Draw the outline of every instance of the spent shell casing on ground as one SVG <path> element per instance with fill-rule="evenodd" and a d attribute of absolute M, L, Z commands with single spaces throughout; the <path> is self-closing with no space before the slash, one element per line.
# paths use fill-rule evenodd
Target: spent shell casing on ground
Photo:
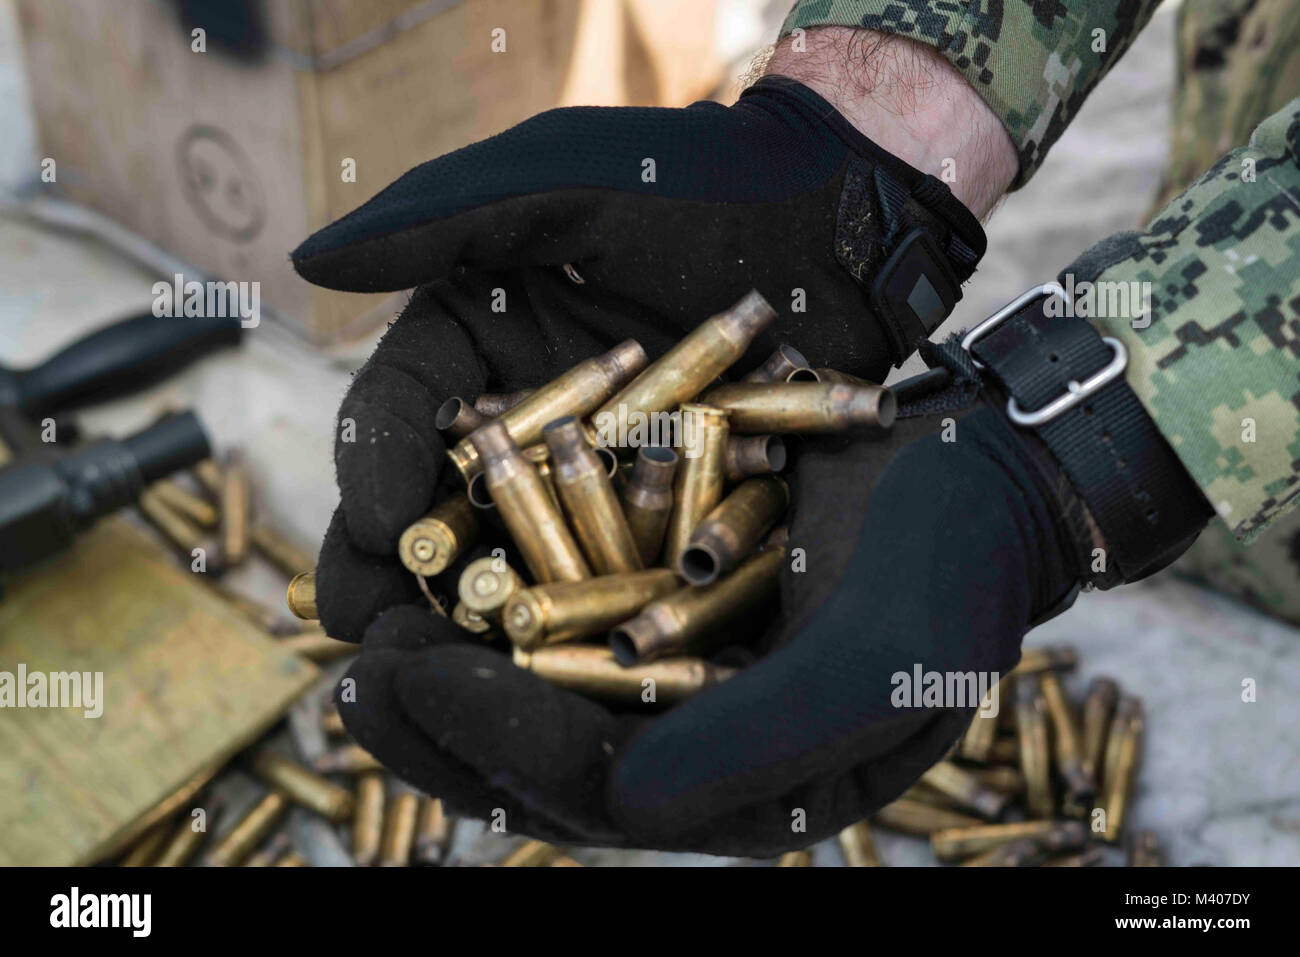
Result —
<path fill-rule="evenodd" d="M 1100 783 L 1107 736 L 1119 693 L 1118 684 L 1110 678 L 1098 677 L 1091 682 L 1083 707 L 1081 745 L 1084 768 L 1096 783 Z"/>
<path fill-rule="evenodd" d="M 590 569 L 564 519 L 535 468 L 525 459 L 499 419 L 472 434 L 471 440 L 478 451 L 487 489 L 536 583 L 580 580 L 591 577 Z"/>
<path fill-rule="evenodd" d="M 379 772 L 369 772 L 359 777 L 357 783 L 356 811 L 353 819 L 352 848 L 354 862 L 359 866 L 371 866 L 378 860 L 383 830 L 385 803 L 384 775 Z"/>
<path fill-rule="evenodd" d="M 283 754 L 265 747 L 254 755 L 251 768 L 268 784 L 279 789 L 296 803 L 313 811 L 334 822 L 345 820 L 352 814 L 354 802 L 352 794 L 347 789 L 324 778 Z"/>
<path fill-rule="evenodd" d="M 931 788 L 954 799 L 963 807 L 974 811 L 983 817 L 994 820 L 1000 817 L 1010 801 L 1010 796 L 987 786 L 972 774 L 948 761 L 941 761 L 926 771 L 920 779 Z"/>
<path fill-rule="evenodd" d="M 743 377 L 744 382 L 769 382 L 784 381 L 790 373 L 798 369 L 808 368 L 809 364 L 804 355 L 792 346 L 787 344 L 780 344 L 774 352 L 758 367 Z"/>
<path fill-rule="evenodd" d="M 338 709 L 333 705 L 328 705 L 323 708 L 321 716 L 321 729 L 326 735 L 337 736 L 347 734 L 346 729 Z"/>
<path fill-rule="evenodd" d="M 476 397 L 473 403 L 478 412 L 490 419 L 495 418 L 517 405 L 536 391 L 532 389 L 526 389 L 508 393 L 483 393 Z"/>
<path fill-rule="evenodd" d="M 816 377 L 815 381 L 858 386 L 871 386 L 876 384 L 863 378 L 827 367 L 814 367 L 813 371 Z"/>
<path fill-rule="evenodd" d="M 493 621 L 484 618 L 472 610 L 462 601 L 455 604 L 451 617 L 453 622 L 469 633 L 479 636 L 487 636 L 492 632 L 494 625 Z"/>
<path fill-rule="evenodd" d="M 679 586 L 676 575 L 668 569 L 651 569 L 619 574 L 605 575 L 579 582 L 559 582 L 518 590 L 507 601 L 502 616 L 502 624 L 509 638 L 517 647 L 528 650 L 601 634 L 634 616 L 647 604 L 676 590 Z"/>
<path fill-rule="evenodd" d="M 161 867 L 177 867 L 186 865 L 195 855 L 210 834 L 217 805 L 214 803 L 203 809 L 203 813 L 200 817 L 192 813 L 193 809 L 182 813 L 152 866 Z"/>
<path fill-rule="evenodd" d="M 204 863 L 210 866 L 238 866 L 275 827 L 289 807 L 289 799 L 279 791 L 271 791 L 241 819 L 233 827 L 205 856 Z"/>
<path fill-rule="evenodd" d="M 435 414 L 435 427 L 455 439 L 462 439 L 489 422 L 492 417 L 483 415 L 473 404 L 459 397 L 451 397 L 440 406 Z"/>
<path fill-rule="evenodd" d="M 385 817 L 378 862 L 381 867 L 405 867 L 410 865 L 419 810 L 419 798 L 417 794 L 404 792 L 396 795 L 389 801 Z"/>
<path fill-rule="evenodd" d="M 1035 820 L 998 824 L 977 824 L 936 831 L 930 835 L 932 848 L 938 860 L 947 862 L 965 859 L 1013 841 L 1025 838 L 1032 838 L 1048 851 L 1053 853 L 1081 848 L 1087 840 L 1087 831 L 1081 821 Z"/>
<path fill-rule="evenodd" d="M 733 435 L 728 437 L 724 455 L 724 478 L 729 483 L 737 483 L 748 477 L 777 473 L 785 468 L 787 461 L 787 452 L 784 440 L 776 435 Z"/>
<path fill-rule="evenodd" d="M 332 638 L 319 631 L 312 630 L 290 635 L 283 638 L 278 642 L 280 646 L 304 658 L 317 663 L 326 662 L 357 654 L 360 650 L 359 644 Z"/>
<path fill-rule="evenodd" d="M 1128 849 L 1127 865 L 1131 867 L 1161 867 L 1166 866 L 1165 856 L 1157 838 L 1155 834 L 1149 831 L 1140 831 L 1134 833 Z"/>
<path fill-rule="evenodd" d="M 561 502 L 555 482 L 554 470 L 552 466 L 550 450 L 544 441 L 522 450 L 524 457 L 531 463 L 544 483 L 551 498 L 555 505 L 563 511 Z"/>
<path fill-rule="evenodd" d="M 398 555 L 404 567 L 415 574 L 430 577 L 440 574 L 478 537 L 478 521 L 475 510 L 466 497 L 454 496 L 435 506 L 431 511 L 404 530 L 398 542 Z"/>
<path fill-rule="evenodd" d="M 966 770 L 987 786 L 1006 794 L 1016 796 L 1023 794 L 1025 790 L 1025 781 L 1023 775 L 1018 767 L 1000 766 L 981 768 L 967 768 Z"/>
<path fill-rule="evenodd" d="M 846 866 L 855 867 L 874 867 L 881 866 L 869 822 L 864 820 L 850 825 L 839 833 L 838 838 Z"/>
<path fill-rule="evenodd" d="M 634 340 L 625 340 L 606 353 L 580 363 L 493 419 L 491 423 L 500 425 L 515 445 L 525 447 L 541 441 L 543 428 L 552 421 L 567 415 L 582 417 L 590 413 L 626 385 L 646 367 L 647 357 L 642 347 Z M 484 467 L 480 457 L 482 450 L 467 437 L 448 450 L 448 455 L 466 483 Z"/>
<path fill-rule="evenodd" d="M 222 492 L 223 482 L 221 467 L 215 460 L 206 459 L 193 466 L 193 473 L 207 493 L 219 501 Z"/>
<path fill-rule="evenodd" d="M 502 860 L 499 866 L 506 867 L 539 867 L 548 866 L 558 857 L 562 854 L 559 848 L 539 840 L 528 840 L 515 849 Z"/>
<path fill-rule="evenodd" d="M 278 868 L 289 867 L 305 867 L 310 865 L 307 859 L 300 853 L 291 850 L 291 851 L 278 859 L 273 866 Z"/>
<path fill-rule="evenodd" d="M 242 453 L 232 449 L 227 453 L 222 468 L 222 490 L 220 498 L 220 520 L 222 560 L 227 567 L 238 565 L 244 560 L 249 549 L 252 505 L 250 484 Z"/>
<path fill-rule="evenodd" d="M 725 414 L 711 406 L 689 403 L 681 407 L 681 428 L 683 447 L 683 457 L 676 474 L 673 492 L 673 507 L 669 517 L 664 546 L 664 565 L 676 569 L 682 552 L 687 546 L 696 525 L 722 500 L 725 482 L 725 450 L 729 429 Z"/>
<path fill-rule="evenodd" d="M 317 772 L 325 774 L 331 773 L 360 774 L 383 770 L 383 766 L 373 755 L 358 744 L 351 743 L 325 752 L 316 759 L 313 766 Z"/>
<path fill-rule="evenodd" d="M 318 620 L 319 616 L 316 604 L 316 589 L 315 576 L 314 572 L 301 572 L 291 580 L 286 590 L 286 603 L 290 611 L 298 618 L 302 620 Z"/>
<path fill-rule="evenodd" d="M 772 546 L 750 557 L 732 573 L 705 587 L 687 586 L 649 604 L 636 616 L 611 630 L 609 645 L 619 662 L 627 666 L 651 661 L 670 655 L 707 653 L 732 638 L 726 626 L 744 617 L 775 597 L 785 551 L 781 546 Z"/>
<path fill-rule="evenodd" d="M 1047 709 L 1038 673 L 1032 673 L 1019 678 L 1016 685 L 1016 701 L 1018 736 L 1020 747 L 1020 766 L 1026 782 L 1026 804 L 1031 815 L 1040 819 L 1053 816 L 1054 804 L 1051 776 L 1051 763 Z"/>
<path fill-rule="evenodd" d="M 1073 817 L 1083 817 L 1091 810 L 1097 791 L 1097 786 L 1084 765 L 1077 721 L 1060 680 L 1058 673 L 1053 670 L 1046 670 L 1039 675 L 1040 684 L 1051 723 L 1054 762 L 1065 789 L 1063 808 L 1066 814 Z"/>
<path fill-rule="evenodd" d="M 190 521 L 203 528 L 214 528 L 219 522 L 219 513 L 212 504 L 200 495 L 191 492 L 171 479 L 163 479 L 150 486 L 150 490 L 173 511 L 185 516 Z"/>
<path fill-rule="evenodd" d="M 244 860 L 242 867 L 273 867 L 280 858 L 291 850 L 291 841 L 289 835 L 282 831 L 274 835 L 261 848 L 257 849 Z"/>
<path fill-rule="evenodd" d="M 609 649 L 590 646 L 564 644 L 528 652 L 515 648 L 513 660 L 516 664 L 559 686 L 597 698 L 626 703 L 671 704 L 689 697 L 734 675 L 737 669 L 713 664 L 698 658 L 678 657 L 629 668 L 619 664 Z"/>
<path fill-rule="evenodd" d="M 458 582 L 458 596 L 466 611 L 489 623 L 497 620 L 511 596 L 524 587 L 521 578 L 503 558 L 486 556 L 475 560 L 466 566 Z"/>
<path fill-rule="evenodd" d="M 989 763 L 997 765 L 1013 765 L 1018 768 L 1020 761 L 1020 749 L 1018 737 L 1014 735 L 999 735 L 995 740 L 989 752 Z M 1011 712 L 1014 708 L 1005 708 L 1003 714 Z"/>
<path fill-rule="evenodd" d="M 419 812 L 417 818 L 414 853 L 418 863 L 429 865 L 441 864 L 451 839 L 451 820 L 446 814 L 441 800 L 423 795 L 420 799 Z"/>
<path fill-rule="evenodd" d="M 899 798 L 934 807 L 964 812 L 968 811 L 957 800 L 923 783 L 917 783 L 906 790 Z"/>
<path fill-rule="evenodd" d="M 193 560 L 197 550 L 206 556 L 205 562 L 209 571 L 224 571 L 224 555 L 205 531 L 188 518 L 168 505 L 159 495 L 156 489 L 150 488 L 142 492 L 137 502 L 140 511 L 149 521 L 175 548 L 182 559 L 188 563 Z"/>
<path fill-rule="evenodd" d="M 152 826 L 132 845 L 119 863 L 120 867 L 141 867 L 152 866 L 167 842 L 171 833 L 171 821 L 162 821 Z"/>
<path fill-rule="evenodd" d="M 1000 691 L 990 691 L 982 701 L 961 741 L 959 749 L 960 756 L 967 760 L 982 763 L 988 763 L 996 739 L 998 727 L 998 719 L 996 715 L 991 716 L 988 709 L 991 704 L 991 697 Z M 1001 702 L 999 702 L 999 714 L 1001 709 Z"/>
<path fill-rule="evenodd" d="M 893 394 L 883 386 L 856 386 L 815 382 L 788 382 L 784 383 L 736 383 L 719 386 L 705 393 L 698 401 L 726 412 L 732 431 L 739 434 L 772 433 L 822 434 L 851 430 L 884 433 L 892 427 L 897 409 Z"/>
<path fill-rule="evenodd" d="M 777 867 L 812 867 L 812 855 L 810 850 L 799 850 L 785 853 L 778 860 Z"/>
<path fill-rule="evenodd" d="M 575 859 L 567 855 L 560 854 L 547 865 L 549 867 L 582 867 L 583 865 Z"/>
<path fill-rule="evenodd" d="M 605 403 L 592 416 L 594 431 L 600 440 L 592 442 L 609 448 L 624 445 L 621 439 L 645 421 L 690 401 L 745 352 L 756 336 L 776 318 L 776 312 L 756 290 L 747 294 L 731 308 L 706 320 Z"/>
<path fill-rule="evenodd" d="M 745 480 L 729 494 L 697 524 L 679 558 L 678 572 L 690 584 L 699 586 L 708 585 L 729 572 L 754 551 L 765 534 L 778 523 L 789 503 L 789 491 L 786 482 L 777 476 L 762 476 Z"/>
<path fill-rule="evenodd" d="M 666 447 L 646 446 L 639 449 L 622 494 L 623 512 L 643 566 L 652 567 L 661 552 L 673 503 L 673 484 L 679 461 L 677 453 Z"/>
<path fill-rule="evenodd" d="M 1105 828 L 1101 836 L 1107 843 L 1116 843 L 1121 839 L 1129 808 L 1133 783 L 1139 761 L 1144 727 L 1144 719 L 1140 702 L 1134 698 L 1124 698 L 1118 704 L 1109 737 L 1105 773 L 1106 784 L 1103 799 L 1105 814 Z"/>
<path fill-rule="evenodd" d="M 570 415 L 549 423 L 544 430 L 544 437 L 551 454 L 552 474 L 563 508 L 596 576 L 638 571 L 642 566 L 636 543 L 624 516 L 606 466 L 588 443 L 578 420 Z"/>
<path fill-rule="evenodd" d="M 1053 857 L 1043 862 L 1041 866 L 1052 867 L 1086 867 L 1101 866 L 1104 862 L 1104 855 L 1100 847 L 1090 846 L 1078 852 Z"/>
<path fill-rule="evenodd" d="M 1077 666 L 1078 658 L 1077 651 L 1073 645 L 1064 644 L 1023 648 L 1021 659 L 1011 674 L 1016 677 L 1048 670 L 1072 670 Z"/>
<path fill-rule="evenodd" d="M 876 823 L 889 829 L 915 835 L 926 836 L 939 831 L 977 826 L 982 823 L 978 818 L 955 811 L 937 807 L 906 798 L 899 798 L 878 810 L 874 818 Z"/>
<path fill-rule="evenodd" d="M 261 520 L 254 523 L 250 530 L 251 547 L 284 573 L 293 576 L 301 569 L 314 566 L 316 555 L 310 550 L 294 542 L 275 525 L 265 520 Z"/>
<path fill-rule="evenodd" d="M 1020 838 L 984 852 L 962 862 L 960 866 L 971 867 L 1029 867 L 1042 865 L 1048 854 L 1035 839 L 1029 838 Z"/>

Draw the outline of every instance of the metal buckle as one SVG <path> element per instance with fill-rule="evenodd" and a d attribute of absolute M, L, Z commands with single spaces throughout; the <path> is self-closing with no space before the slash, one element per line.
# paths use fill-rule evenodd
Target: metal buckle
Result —
<path fill-rule="evenodd" d="M 1072 408 L 1122 375 L 1127 365 L 1128 357 L 1127 350 L 1120 340 L 1110 337 L 1102 337 L 1102 341 L 1111 347 L 1115 357 L 1105 367 L 1082 382 L 1069 381 L 1066 393 L 1035 410 L 1027 412 L 1019 407 L 1014 397 L 1008 399 L 1007 414 L 1011 421 L 1020 427 L 1036 427 L 1050 421 Z M 1064 289 L 1057 282 L 1050 282 L 1029 290 L 975 327 L 966 334 L 961 343 L 962 348 L 970 353 L 971 346 L 1036 299 L 1057 294 L 1069 305 L 1070 300 Z M 987 367 L 971 354 L 971 361 L 981 371 Z"/>

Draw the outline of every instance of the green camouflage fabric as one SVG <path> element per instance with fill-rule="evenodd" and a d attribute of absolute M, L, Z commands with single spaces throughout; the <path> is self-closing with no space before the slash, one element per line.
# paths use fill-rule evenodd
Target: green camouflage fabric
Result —
<path fill-rule="evenodd" d="M 1188 0 L 1180 7 L 1178 30 L 1178 83 L 1174 102 L 1170 156 L 1155 208 L 1163 207 L 1221 154 L 1246 144 L 1253 127 L 1285 105 L 1300 89 L 1300 4 L 1292 0 Z M 1213 522 L 1179 563 L 1175 570 L 1241 599 L 1272 616 L 1300 624 L 1300 509 L 1284 514 L 1262 531 L 1249 549 L 1237 541 L 1228 526 Z"/>
<path fill-rule="evenodd" d="M 1012 190 L 1028 181 L 1077 112 L 1090 92 L 1121 56 L 1150 17 L 1160 0 L 798 0 L 781 28 L 782 37 L 797 29 L 832 25 L 862 27 L 904 36 L 934 46 L 964 75 L 1003 122 L 1019 152 L 1020 168 Z"/>

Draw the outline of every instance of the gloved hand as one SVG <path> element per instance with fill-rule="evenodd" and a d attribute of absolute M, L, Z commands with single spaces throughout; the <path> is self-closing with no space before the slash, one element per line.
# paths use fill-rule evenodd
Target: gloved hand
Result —
<path fill-rule="evenodd" d="M 992 409 L 981 408 L 956 422 L 956 442 L 940 441 L 946 414 L 902 420 L 885 441 L 830 439 L 806 445 L 793 476 L 794 512 L 787 559 L 802 548 L 805 570 L 783 569 L 781 615 L 767 636 L 737 634 L 737 643 L 761 643 L 775 650 L 727 681 L 658 716 L 609 708 L 546 682 L 414 604 L 390 609 L 367 629 L 360 656 L 350 669 L 356 700 L 340 699 L 340 711 L 353 737 L 396 773 L 467 815 L 490 818 L 504 811 L 506 828 L 556 842 L 674 849 L 762 857 L 809 845 L 890 801 L 939 758 L 967 727 L 971 709 L 893 707 L 893 674 L 922 671 L 1003 673 L 1015 665 L 1025 627 L 1076 582 L 1075 546 L 1064 531 L 1052 484 L 1026 456 L 1021 437 Z M 807 831 L 792 827 L 801 808 Z"/>

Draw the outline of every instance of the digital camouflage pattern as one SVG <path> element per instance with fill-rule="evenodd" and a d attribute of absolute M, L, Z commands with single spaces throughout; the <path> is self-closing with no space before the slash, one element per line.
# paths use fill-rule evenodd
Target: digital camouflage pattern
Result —
<path fill-rule="evenodd" d="M 782 37 L 795 30 L 830 25 L 863 27 L 904 36 L 932 45 L 963 74 L 1004 123 L 1019 153 L 1020 169 L 1012 190 L 1027 182 L 1095 86 L 1121 56 L 1150 17 L 1160 0 L 798 0 L 781 28 Z"/>
<path fill-rule="evenodd" d="M 1300 90 L 1300 5 L 1292 0 L 1189 0 L 1180 7 L 1178 33 L 1178 84 L 1175 96 L 1171 137 L 1171 153 L 1156 208 L 1161 208 L 1219 156 L 1246 143 L 1253 127 L 1281 108 Z M 1238 542 L 1226 526 L 1213 522 L 1175 568 L 1277 617 L 1300 624 L 1300 510 L 1289 512 L 1264 529 L 1249 549 Z"/>

